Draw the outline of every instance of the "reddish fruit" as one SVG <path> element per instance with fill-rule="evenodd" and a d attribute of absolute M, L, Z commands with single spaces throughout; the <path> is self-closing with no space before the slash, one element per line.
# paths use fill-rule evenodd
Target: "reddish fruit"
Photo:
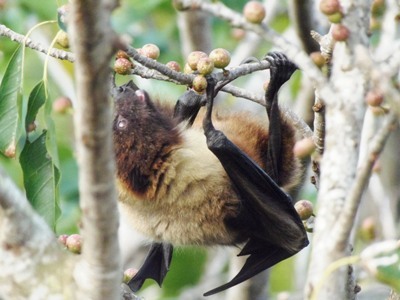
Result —
<path fill-rule="evenodd" d="M 79 254 L 81 253 L 82 243 L 82 239 L 80 235 L 78 234 L 73 234 L 69 236 L 68 236 L 66 240 L 66 245 L 68 250 L 74 253 Z"/>
<path fill-rule="evenodd" d="M 243 11 L 243 14 L 247 21 L 258 24 L 262 22 L 266 15 L 266 11 L 265 8 L 261 2 L 255 1 L 250 1 L 245 4 Z"/>
<path fill-rule="evenodd" d="M 326 15 L 331 15 L 341 11 L 340 1 L 338 0 L 321 0 L 320 4 L 319 5 L 320 11 Z"/>
<path fill-rule="evenodd" d="M 157 46 L 153 44 L 145 44 L 141 49 L 141 53 L 145 56 L 147 57 L 155 60 L 158 59 L 159 55 L 160 55 L 160 51 L 158 47 L 159 46 Z"/>
<path fill-rule="evenodd" d="M 179 63 L 175 61 L 171 61 L 166 64 L 166 65 L 168 68 L 177 72 L 180 72 L 181 69 Z"/>
<path fill-rule="evenodd" d="M 128 59 L 124 58 L 117 58 L 114 63 L 114 70 L 117 74 L 126 75 L 130 74 L 133 67 L 133 63 Z"/>
<path fill-rule="evenodd" d="M 350 33 L 349 29 L 345 26 L 341 24 L 334 24 L 332 28 L 332 37 L 337 41 L 346 41 L 349 37 Z"/>
<path fill-rule="evenodd" d="M 370 91 L 369 91 L 366 96 L 366 103 L 371 106 L 376 107 L 381 105 L 383 101 L 384 97 L 382 93 L 378 91 L 374 90 Z"/>
<path fill-rule="evenodd" d="M 312 138 L 305 138 L 296 142 L 294 146 L 293 151 L 295 156 L 300 158 L 304 158 L 312 154 L 315 149 L 315 144 Z"/>
<path fill-rule="evenodd" d="M 62 245 L 67 246 L 66 243 L 68 236 L 69 235 L 63 234 L 59 236 L 58 239 L 58 240 Z"/>
<path fill-rule="evenodd" d="M 72 107 L 72 102 L 69 97 L 62 96 L 56 99 L 55 99 L 52 105 L 52 108 L 54 112 L 58 113 L 63 114 L 69 111 Z"/>
<path fill-rule="evenodd" d="M 301 220 L 306 220 L 310 218 L 313 214 L 313 205 L 310 201 L 306 200 L 301 200 L 297 202 L 296 202 L 294 206 Z"/>
<path fill-rule="evenodd" d="M 240 28 L 234 28 L 231 30 L 231 34 L 233 38 L 234 39 L 238 41 L 242 40 L 245 36 L 246 35 L 246 31 Z"/>
<path fill-rule="evenodd" d="M 129 268 L 124 271 L 123 282 L 127 284 L 128 284 L 129 281 L 137 274 L 138 270 L 134 268 Z"/>
<path fill-rule="evenodd" d="M 192 84 L 193 88 L 196 92 L 201 94 L 202 92 L 203 94 L 207 87 L 207 82 L 206 78 L 202 75 L 197 75 L 193 80 Z"/>
<path fill-rule="evenodd" d="M 215 67 L 218 68 L 224 68 L 228 66 L 231 60 L 231 56 L 229 52 L 226 49 L 222 48 L 218 48 L 211 51 L 209 56 L 210 58 L 213 62 Z"/>
<path fill-rule="evenodd" d="M 5 156 L 9 158 L 15 158 L 16 154 L 16 146 L 15 142 L 13 142 L 5 149 L 4 154 Z"/>
<path fill-rule="evenodd" d="M 129 60 L 130 59 L 128 55 L 125 51 L 119 50 L 118 50 L 116 54 L 116 58 L 124 58 Z"/>
<path fill-rule="evenodd" d="M 190 53 L 187 58 L 187 63 L 190 67 L 192 70 L 196 71 L 197 69 L 197 65 L 200 59 L 203 58 L 208 57 L 207 54 L 201 51 L 194 51 Z"/>
<path fill-rule="evenodd" d="M 203 57 L 198 61 L 197 68 L 198 72 L 203 75 L 207 75 L 211 73 L 214 69 L 214 63 L 212 59 L 208 57 Z"/>

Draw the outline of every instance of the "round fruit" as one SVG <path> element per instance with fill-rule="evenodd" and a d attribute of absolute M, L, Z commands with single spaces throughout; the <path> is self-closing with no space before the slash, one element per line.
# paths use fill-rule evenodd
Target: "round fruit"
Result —
<path fill-rule="evenodd" d="M 68 34 L 64 31 L 62 30 L 61 29 L 57 35 L 56 41 L 61 47 L 65 48 L 69 48 L 69 41 Z"/>
<path fill-rule="evenodd" d="M 145 44 L 141 49 L 141 53 L 145 56 L 147 57 L 155 60 L 158 59 L 159 55 L 160 55 L 160 51 L 158 47 L 159 46 L 157 46 L 153 44 Z"/>
<path fill-rule="evenodd" d="M 190 53 L 187 58 L 187 63 L 190 67 L 192 70 L 196 71 L 197 69 L 197 65 L 200 59 L 203 58 L 208 57 L 207 54 L 201 51 L 194 51 Z"/>
<path fill-rule="evenodd" d="M 134 268 L 129 268 L 124 271 L 123 282 L 127 284 L 128 284 L 129 281 L 137 274 L 138 270 Z"/>
<path fill-rule="evenodd" d="M 68 249 L 69 250 L 74 253 L 78 254 L 81 253 L 82 241 L 82 239 L 80 235 L 78 234 L 73 234 L 69 236 L 68 236 L 66 240 L 66 245 Z"/>
<path fill-rule="evenodd" d="M 326 15 L 331 15 L 333 14 L 341 11 L 340 1 L 338 0 L 322 0 L 319 5 L 320 11 Z"/>
<path fill-rule="evenodd" d="M 243 11 L 243 14 L 247 21 L 258 24 L 262 22 L 266 15 L 266 11 L 262 3 L 257 1 L 250 1 L 245 4 Z"/>
<path fill-rule="evenodd" d="M 371 106 L 374 107 L 380 106 L 382 104 L 384 97 L 382 93 L 378 91 L 374 90 L 373 91 L 369 91 L 366 96 L 366 103 Z"/>
<path fill-rule="evenodd" d="M 306 200 L 301 200 L 297 202 L 296 201 L 295 206 L 294 206 L 301 219 L 302 220 L 306 220 L 310 218 L 313 214 L 313 205 L 310 201 Z"/>
<path fill-rule="evenodd" d="M 128 54 L 124 51 L 122 50 L 118 50 L 116 54 L 116 58 L 122 58 L 129 59 L 129 58 Z"/>
<path fill-rule="evenodd" d="M 125 58 L 117 58 L 114 63 L 114 71 L 119 74 L 123 75 L 127 75 L 130 74 L 133 67 L 133 63 L 129 60 Z"/>
<path fill-rule="evenodd" d="M 349 29 L 345 26 L 341 24 L 334 24 L 332 28 L 332 37 L 337 41 L 346 41 L 348 38 L 350 34 L 350 33 Z"/>
<path fill-rule="evenodd" d="M 55 99 L 52 105 L 52 108 L 54 112 L 63 114 L 64 113 L 65 113 L 70 109 L 72 108 L 72 102 L 70 98 L 64 96 L 58 97 L 60 98 Z"/>
<path fill-rule="evenodd" d="M 212 72 L 214 68 L 214 63 L 212 59 L 208 57 L 203 57 L 198 61 L 197 68 L 198 72 L 203 75 L 207 75 L 211 73 Z"/>
<path fill-rule="evenodd" d="M 215 67 L 218 68 L 224 68 L 229 65 L 231 58 L 230 53 L 225 49 L 221 48 L 217 48 L 217 49 L 212 50 L 209 56 L 210 58 L 213 62 Z"/>
<path fill-rule="evenodd" d="M 321 52 L 318 51 L 310 53 L 310 57 L 314 63 L 314 64 L 320 68 L 324 66 L 326 62 L 326 61 Z"/>
<path fill-rule="evenodd" d="M 336 24 L 340 23 L 342 21 L 343 15 L 341 12 L 337 12 L 333 14 L 327 16 L 328 19 L 331 23 Z"/>
<path fill-rule="evenodd" d="M 293 151 L 294 155 L 299 158 L 303 158 L 307 157 L 312 154 L 315 148 L 315 144 L 312 138 L 305 138 L 296 142 L 294 146 Z"/>
<path fill-rule="evenodd" d="M 181 69 L 179 63 L 175 61 L 171 61 L 166 64 L 166 65 L 168 68 L 177 72 L 180 72 Z"/>
<path fill-rule="evenodd" d="M 202 75 L 197 75 L 193 80 L 192 85 L 194 90 L 198 93 L 204 93 L 207 87 L 207 82 L 206 78 Z"/>

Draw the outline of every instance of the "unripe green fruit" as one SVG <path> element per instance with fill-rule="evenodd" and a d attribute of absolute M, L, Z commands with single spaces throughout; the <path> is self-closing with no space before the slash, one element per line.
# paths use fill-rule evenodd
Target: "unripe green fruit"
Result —
<path fill-rule="evenodd" d="M 175 61 L 171 61 L 166 64 L 166 65 L 168 68 L 177 72 L 180 72 L 180 68 L 181 70 L 179 63 Z"/>
<path fill-rule="evenodd" d="M 192 84 L 193 88 L 196 92 L 201 94 L 202 92 L 203 94 L 207 87 L 207 82 L 206 78 L 202 75 L 197 75 L 193 80 Z"/>
<path fill-rule="evenodd" d="M 217 49 L 212 50 L 209 56 L 212 61 L 213 61 L 214 65 L 214 67 L 219 68 L 224 68 L 228 66 L 230 62 L 231 58 L 230 53 L 225 49 L 221 48 L 217 48 Z"/>
<path fill-rule="evenodd" d="M 258 24 L 262 22 L 266 15 L 266 11 L 262 3 L 261 3 L 257 1 L 250 1 L 245 4 L 243 11 L 243 14 L 247 21 L 253 23 Z"/>
<path fill-rule="evenodd" d="M 327 16 L 328 19 L 331 23 L 336 24 L 340 23 L 342 21 L 343 15 L 341 12 L 337 12 L 333 14 Z"/>
<path fill-rule="evenodd" d="M 349 29 L 345 26 L 341 24 L 334 24 L 332 28 L 332 37 L 337 41 L 346 41 L 348 38 L 350 34 L 350 33 Z"/>
<path fill-rule="evenodd" d="M 301 200 L 297 202 L 296 202 L 294 206 L 297 212 L 300 217 L 300 219 L 304 221 L 305 220 L 309 219 L 313 214 L 313 205 L 310 201 L 306 200 Z"/>
<path fill-rule="evenodd" d="M 114 63 L 114 71 L 119 74 L 123 75 L 127 75 L 130 74 L 133 67 L 133 63 L 129 60 L 125 58 L 117 58 Z"/>
<path fill-rule="evenodd" d="M 145 44 L 141 49 L 142 56 L 143 55 L 147 57 L 155 60 L 158 59 L 159 55 L 160 55 L 160 51 L 158 47 L 159 46 L 157 46 L 153 44 Z"/>
<path fill-rule="evenodd" d="M 208 57 L 203 57 L 198 61 L 197 68 L 198 72 L 203 75 L 207 75 L 211 73 L 213 71 L 214 67 L 214 62 Z"/>
<path fill-rule="evenodd" d="M 78 234 L 73 234 L 69 236 L 68 237 L 66 240 L 66 245 L 68 250 L 74 253 L 79 254 L 81 253 L 82 243 L 82 239 L 80 235 Z"/>
<path fill-rule="evenodd" d="M 69 41 L 68 34 L 64 31 L 60 30 L 60 31 L 57 35 L 56 41 L 61 47 L 65 48 L 69 48 Z"/>
<path fill-rule="evenodd" d="M 376 235 L 376 224 L 375 220 L 371 217 L 367 217 L 362 221 L 360 229 L 360 234 L 361 238 L 365 241 L 371 241 L 375 239 Z"/>
<path fill-rule="evenodd" d="M 190 67 L 192 70 L 196 71 L 197 69 L 197 65 L 200 59 L 203 58 L 208 57 L 207 54 L 201 51 L 194 51 L 190 53 L 187 58 L 187 63 Z"/>
<path fill-rule="evenodd" d="M 374 0 L 372 3 L 371 10 L 371 14 L 374 16 L 378 16 L 382 14 L 383 14 L 385 7 L 385 0 Z"/>

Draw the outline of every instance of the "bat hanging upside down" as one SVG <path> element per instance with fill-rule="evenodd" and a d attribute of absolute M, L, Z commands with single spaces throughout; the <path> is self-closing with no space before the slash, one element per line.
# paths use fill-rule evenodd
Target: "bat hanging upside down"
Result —
<path fill-rule="evenodd" d="M 293 153 L 295 130 L 289 119 L 285 119 L 278 106 L 278 90 L 290 77 L 297 67 L 282 54 L 274 52 L 265 57 L 271 63 L 269 87 L 266 92 L 266 109 L 269 120 L 269 128 L 252 115 L 243 112 L 225 115 L 212 114 L 213 102 L 216 92 L 215 85 L 210 79 L 205 97 L 190 91 L 181 96 L 174 108 L 152 101 L 147 93 L 130 82 L 116 89 L 115 116 L 113 126 L 119 196 L 122 213 L 127 214 L 134 228 L 154 240 L 143 266 L 128 284 L 133 291 L 137 291 L 148 277 L 161 284 L 169 268 L 174 245 L 244 245 L 238 255 L 249 256 L 240 272 L 229 282 L 206 293 L 205 296 L 217 293 L 240 283 L 298 252 L 309 244 L 303 224 L 295 210 L 291 198 L 280 187 L 289 190 L 295 188 L 299 183 L 301 175 L 300 163 Z M 205 103 L 206 109 L 203 115 L 199 114 L 200 109 Z"/>

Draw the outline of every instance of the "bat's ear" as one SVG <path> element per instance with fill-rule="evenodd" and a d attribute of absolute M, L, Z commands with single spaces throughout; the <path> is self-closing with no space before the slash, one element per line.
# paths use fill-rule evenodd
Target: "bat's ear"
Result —
<path fill-rule="evenodd" d="M 139 90 L 138 86 L 131 80 L 130 81 L 120 86 L 116 87 L 113 88 L 111 92 L 112 95 L 114 99 L 115 100 L 119 99 L 120 96 L 125 92 L 134 92 Z"/>
<path fill-rule="evenodd" d="M 130 88 L 134 90 L 134 91 L 139 90 L 139 88 L 131 79 L 129 82 L 123 85 L 123 86 L 127 86 L 125 87 Z"/>

